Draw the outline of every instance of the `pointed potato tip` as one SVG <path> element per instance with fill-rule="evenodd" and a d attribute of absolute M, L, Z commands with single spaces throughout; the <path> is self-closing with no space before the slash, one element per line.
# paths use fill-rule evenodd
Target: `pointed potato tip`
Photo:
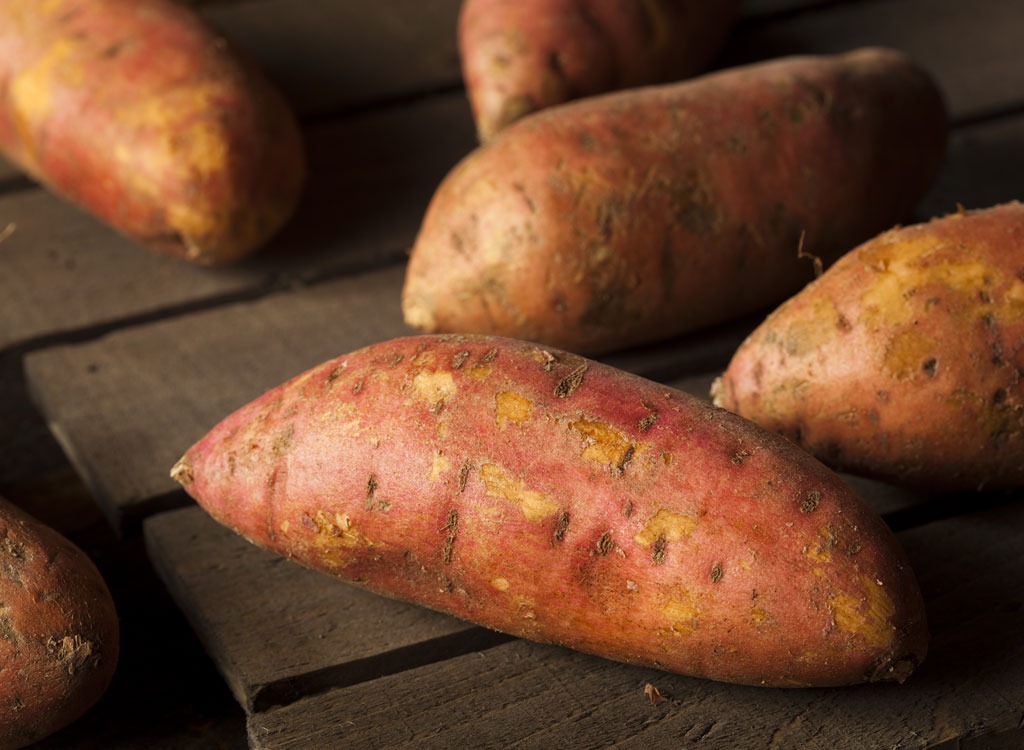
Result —
<path fill-rule="evenodd" d="M 170 472 L 170 477 L 181 485 L 186 488 L 191 484 L 194 478 L 192 465 L 187 454 L 175 463 Z"/>
<path fill-rule="evenodd" d="M 713 381 L 710 388 L 709 393 L 710 398 L 714 406 L 724 408 L 724 384 L 722 376 L 718 376 Z"/>

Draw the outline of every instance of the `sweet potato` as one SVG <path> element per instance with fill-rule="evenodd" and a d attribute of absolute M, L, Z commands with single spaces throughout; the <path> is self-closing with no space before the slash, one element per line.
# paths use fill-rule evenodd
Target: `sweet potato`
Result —
<path fill-rule="evenodd" d="M 119 624 L 114 604 L 104 581 L 90 559 L 68 539 L 0 497 L 0 749 L 21 748 L 47 736 L 82 716 L 105 692 L 115 671 L 119 650 Z"/>
<path fill-rule="evenodd" d="M 480 141 L 487 142 L 498 130 L 532 112 L 581 97 L 637 86 L 683 79 L 704 70 L 718 53 L 737 17 L 739 0 L 476 0 L 464 0 L 459 17 L 458 42 L 463 74 Z"/>
<path fill-rule="evenodd" d="M 942 160 L 947 129 L 942 98 L 927 76 L 901 53 L 873 48 L 834 57 L 789 58 L 706 75 L 683 83 L 608 94 L 553 107 L 521 120 L 459 163 L 435 191 L 411 253 L 403 296 L 405 320 L 425 332 L 484 333 L 538 341 L 588 355 L 679 335 L 777 304 L 813 278 L 812 263 L 798 257 L 799 247 L 827 263 L 857 243 L 905 219 L 933 179 Z"/>
<path fill-rule="evenodd" d="M 1024 206 L 1016 202 L 975 211 L 961 211 L 938 219 L 888 231 L 852 250 L 819 278 L 772 313 L 739 348 L 713 390 L 716 403 L 789 437 L 833 467 L 902 484 L 937 490 L 1007 489 L 1024 485 Z"/>
<path fill-rule="evenodd" d="M 629 662 L 715 679 L 770 686 L 832 685 L 907 677 L 927 651 L 925 615 L 915 578 L 894 538 L 879 517 L 833 472 L 785 440 L 702 400 L 570 353 L 497 337 L 424 335 L 383 342 L 315 366 L 229 415 L 186 452 L 171 473 L 213 517 L 261 546 L 380 593 L 425 605 L 508 633 Z"/>
<path fill-rule="evenodd" d="M 299 200 L 305 174 L 304 148 L 294 115 L 278 91 L 190 9 L 169 0 L 0 0 L 0 150 L 13 162 L 55 192 L 143 245 L 205 265 L 231 262 L 259 248 L 289 219 Z"/>

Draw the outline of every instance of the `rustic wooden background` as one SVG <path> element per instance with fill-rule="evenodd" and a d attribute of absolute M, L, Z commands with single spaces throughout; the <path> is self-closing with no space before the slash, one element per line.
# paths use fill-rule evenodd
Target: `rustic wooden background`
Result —
<path fill-rule="evenodd" d="M 123 664 L 107 697 L 81 721 L 39 746 L 45 748 L 574 747 L 717 748 L 1007 748 L 1024 746 L 1024 565 L 1024 506 L 1019 493 L 925 496 L 850 478 L 900 535 L 924 587 L 934 639 L 930 658 L 909 683 L 834 690 L 769 691 L 677 677 L 515 640 L 428 611 L 376 597 L 262 552 L 212 522 L 169 479 L 168 470 L 184 449 L 231 410 L 308 366 L 368 343 L 404 334 L 398 299 L 404 261 L 428 199 L 445 172 L 476 145 L 455 51 L 456 0 L 193 0 L 201 14 L 257 60 L 288 96 L 303 122 L 313 174 L 295 220 L 260 255 L 228 269 L 204 270 L 140 249 L 0 162 L 0 492 L 68 535 L 94 557 L 109 580 L 123 618 Z M 1024 197 L 1024 5 L 1018 0 L 749 0 L 719 67 L 793 53 L 828 53 L 876 43 L 907 50 L 935 75 L 945 92 L 954 127 L 946 167 L 919 209 L 919 218 Z M 606 357 L 606 361 L 701 395 L 755 319 L 676 341 Z M 649 682 L 670 699 L 654 705 L 643 693 Z"/>

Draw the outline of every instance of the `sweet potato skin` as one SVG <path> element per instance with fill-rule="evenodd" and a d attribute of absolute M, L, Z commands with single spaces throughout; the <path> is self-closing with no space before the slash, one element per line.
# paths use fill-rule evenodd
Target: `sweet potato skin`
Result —
<path fill-rule="evenodd" d="M 711 3 L 701 0 L 466 0 L 461 7 L 458 26 L 458 43 L 463 74 L 480 141 L 487 142 L 498 131 L 527 114 L 574 99 L 630 87 L 679 80 L 703 71 L 718 53 L 736 19 L 740 3 L 736 0 L 721 0 Z"/>
<path fill-rule="evenodd" d="M 890 230 L 852 250 L 822 276 L 773 312 L 740 347 L 715 387 L 715 402 L 790 438 L 835 468 L 936 491 L 1015 488 L 1024 486 L 1024 236 L 1024 205 L 1014 202 L 975 211 L 962 211 L 923 223 Z"/>
<path fill-rule="evenodd" d="M 69 540 L 0 497 L 0 750 L 24 747 L 46 737 L 81 716 L 105 693 L 116 668 L 119 650 L 119 624 L 114 604 L 104 581 L 89 558 Z"/>
<path fill-rule="evenodd" d="M 145 246 L 207 266 L 232 262 L 261 248 L 291 216 L 300 198 L 306 170 L 302 138 L 290 107 L 265 77 L 183 5 L 165 0 L 3 0 L 0 4 L 0 148 L 8 158 L 53 191 Z"/>
<path fill-rule="evenodd" d="M 590 355 L 680 335 L 775 305 L 813 278 L 812 262 L 798 257 L 799 246 L 827 263 L 852 246 L 904 219 L 933 179 L 944 154 L 946 123 L 941 96 L 925 74 L 901 53 L 871 48 L 832 58 L 789 58 L 702 76 L 683 83 L 615 93 L 550 108 L 517 123 L 459 163 L 435 191 L 412 250 L 402 299 L 405 320 L 424 332 L 482 333 L 527 339 Z"/>
<path fill-rule="evenodd" d="M 638 664 L 721 680 L 771 686 L 831 685 L 906 677 L 927 651 L 925 615 L 914 576 L 887 527 L 838 476 L 782 438 L 690 396 L 566 352 L 491 336 L 414 336 L 369 346 L 309 370 L 231 414 L 187 451 L 171 473 L 212 516 L 257 544 L 349 581 L 512 634 Z"/>

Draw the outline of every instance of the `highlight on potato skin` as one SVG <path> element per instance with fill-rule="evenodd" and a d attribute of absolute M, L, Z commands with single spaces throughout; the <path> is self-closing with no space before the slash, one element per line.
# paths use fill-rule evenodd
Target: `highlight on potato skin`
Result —
<path fill-rule="evenodd" d="M 709 74 L 684 82 L 607 94 L 553 107 L 521 120 L 463 159 L 442 181 L 429 204 L 409 259 L 402 301 L 406 323 L 423 332 L 483 333 L 537 341 L 583 354 L 598 354 L 678 336 L 778 304 L 813 278 L 813 264 L 799 257 L 799 249 L 828 263 L 859 242 L 906 219 L 937 173 L 945 153 L 947 122 L 941 95 L 928 75 L 901 52 L 867 48 L 838 56 L 784 58 Z"/>
<path fill-rule="evenodd" d="M 719 52 L 738 16 L 739 0 L 495 0 L 464 0 L 458 20 L 458 43 L 462 70 L 480 141 L 485 143 L 505 127 L 531 113 L 578 98 L 636 86 L 680 80 L 705 70 Z"/>
<path fill-rule="evenodd" d="M 305 180 L 305 155 L 301 134 L 289 105 L 259 70 L 246 61 L 190 9 L 170 0 L 3 0 L 0 7 L 0 148 L 4 155 L 50 189 L 146 247 L 208 266 L 233 262 L 261 248 L 288 221 L 297 206 Z"/>
<path fill-rule="evenodd" d="M 344 580 L 521 637 L 565 646 L 620 661 L 731 682 L 770 686 L 824 686 L 907 678 L 926 653 L 928 639 L 923 600 L 899 543 L 880 519 L 836 474 L 782 438 L 702 400 L 564 351 L 494 336 L 412 336 L 381 343 L 335 358 L 291 379 L 228 416 L 186 452 L 171 474 L 214 518 L 257 544 Z"/>
<path fill-rule="evenodd" d="M 906 485 L 941 491 L 1020 488 L 1024 482 L 1024 205 L 1014 202 L 977 210 L 962 210 L 927 222 L 894 228 L 850 251 L 819 278 L 772 313 L 740 347 L 713 390 L 716 403 L 792 439 L 833 467 Z"/>
<path fill-rule="evenodd" d="M 115 671 L 119 653 L 119 623 L 113 600 L 104 581 L 90 559 L 67 538 L 0 497 L 0 750 L 20 749 L 48 736 L 79 718 L 105 694 Z"/>

